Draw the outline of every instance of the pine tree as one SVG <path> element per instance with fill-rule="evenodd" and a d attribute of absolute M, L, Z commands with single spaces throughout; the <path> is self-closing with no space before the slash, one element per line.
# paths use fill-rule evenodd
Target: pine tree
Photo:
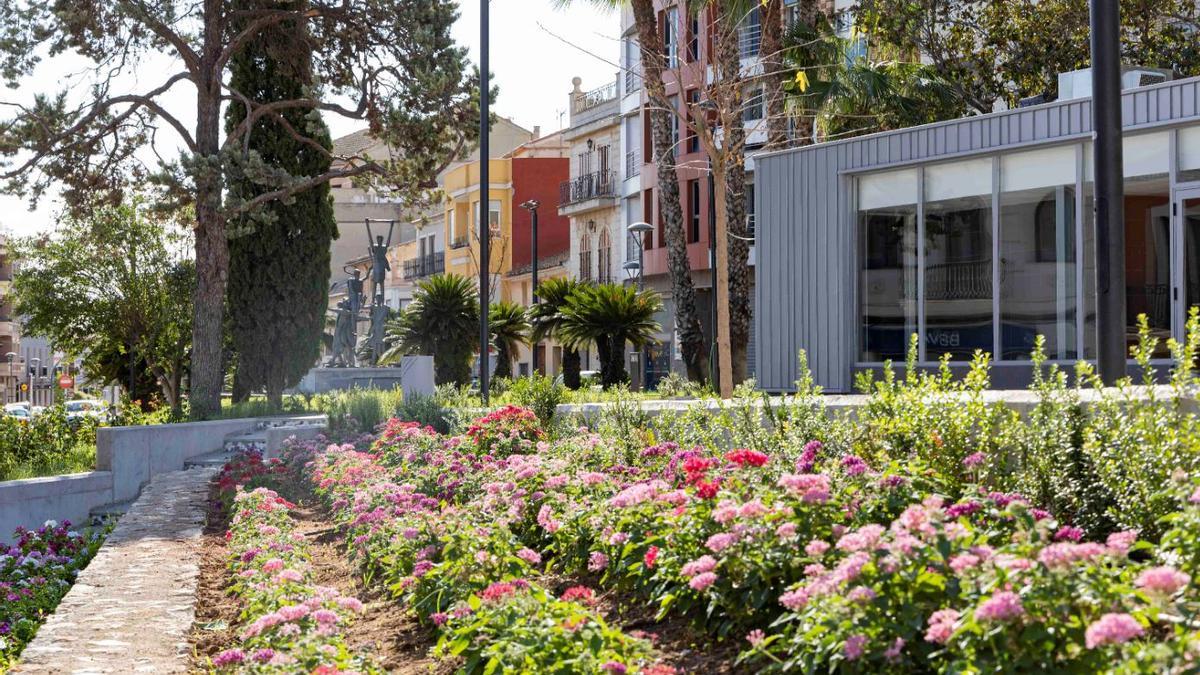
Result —
<path fill-rule="evenodd" d="M 326 315 L 331 242 L 337 234 L 328 182 L 275 203 L 231 225 L 227 303 L 237 366 L 238 395 L 265 389 L 271 406 L 280 407 L 283 389 L 294 385 L 318 359 Z M 272 181 L 281 168 L 291 177 L 316 176 L 330 170 L 329 152 L 333 143 L 318 111 L 289 107 L 280 113 L 286 125 L 268 115 L 256 122 L 235 173 L 229 180 L 229 190 L 245 200 L 276 188 Z M 312 50 L 296 48 L 309 37 L 301 23 L 286 20 L 262 31 L 236 54 L 230 64 L 230 89 L 260 104 L 307 97 L 312 86 Z M 234 128 L 246 118 L 246 106 L 231 102 L 226 113 L 226 129 Z M 270 0 L 237 0 L 247 9 L 280 8 L 281 3 Z M 303 8 L 304 0 L 283 3 L 288 10 Z"/>

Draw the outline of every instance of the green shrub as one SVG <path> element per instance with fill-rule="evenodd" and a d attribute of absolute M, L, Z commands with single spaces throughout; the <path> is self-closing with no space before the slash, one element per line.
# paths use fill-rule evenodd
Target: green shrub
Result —
<path fill-rule="evenodd" d="M 544 428 L 549 429 L 553 423 L 557 407 L 566 398 L 567 389 L 553 378 L 536 373 L 531 376 L 519 378 L 513 382 L 509 390 L 510 398 L 518 405 L 533 410 Z"/>
<path fill-rule="evenodd" d="M 415 394 L 402 400 L 394 412 L 394 416 L 404 421 L 413 421 L 425 426 L 429 426 L 441 433 L 449 433 L 450 427 L 450 411 L 441 405 L 435 397 Z"/>
<path fill-rule="evenodd" d="M 384 390 L 355 388 L 334 393 L 325 404 L 331 430 L 338 431 L 357 431 L 370 432 L 400 409 L 403 399 L 402 389 Z"/>

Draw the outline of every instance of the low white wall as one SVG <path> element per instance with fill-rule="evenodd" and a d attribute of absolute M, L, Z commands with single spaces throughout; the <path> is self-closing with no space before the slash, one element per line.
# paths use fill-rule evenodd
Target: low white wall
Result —
<path fill-rule="evenodd" d="M 16 527 L 36 528 L 48 520 L 68 520 L 76 524 L 86 524 L 93 509 L 113 502 L 113 474 L 107 471 L 94 471 L 85 473 L 0 482 L 0 542 L 11 542 L 12 535 Z"/>
<path fill-rule="evenodd" d="M 119 502 L 134 499 L 153 475 L 182 469 L 186 460 L 222 449 L 226 435 L 248 432 L 256 428 L 257 418 L 160 425 L 100 428 L 97 432 L 97 470 L 111 472 L 113 476 L 113 501 Z"/>

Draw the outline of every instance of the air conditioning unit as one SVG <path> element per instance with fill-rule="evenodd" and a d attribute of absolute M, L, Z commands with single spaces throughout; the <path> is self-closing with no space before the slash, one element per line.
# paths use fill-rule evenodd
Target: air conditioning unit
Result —
<path fill-rule="evenodd" d="M 1066 100 L 1088 98 L 1092 96 L 1093 85 L 1092 68 L 1087 68 L 1058 74 L 1058 100 Z M 1172 70 L 1152 68 L 1141 66 L 1123 66 L 1121 73 L 1121 89 L 1125 90 L 1158 84 L 1175 79 Z"/>

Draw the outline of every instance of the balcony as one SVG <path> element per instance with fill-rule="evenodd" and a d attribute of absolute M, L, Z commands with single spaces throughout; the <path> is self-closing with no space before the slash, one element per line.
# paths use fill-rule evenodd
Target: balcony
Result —
<path fill-rule="evenodd" d="M 599 88 L 577 95 L 572 102 L 572 114 L 577 115 L 602 105 L 610 101 L 616 100 L 618 93 L 618 82 L 615 80 Z"/>
<path fill-rule="evenodd" d="M 619 76 L 613 78 L 609 83 L 601 87 L 586 92 L 580 91 L 573 92 L 570 98 L 570 127 L 577 128 L 607 118 L 615 117 L 620 114 L 620 81 Z"/>
<path fill-rule="evenodd" d="M 642 162 L 639 150 L 634 149 L 625 153 L 625 174 L 624 176 L 626 180 L 640 176 Z"/>
<path fill-rule="evenodd" d="M 444 252 L 433 253 L 403 261 L 403 278 L 410 281 L 427 277 L 444 272 L 445 266 Z"/>
<path fill-rule="evenodd" d="M 627 95 L 634 93 L 640 90 L 642 85 L 642 79 L 640 73 L 631 68 L 624 73 L 625 83 L 624 94 Z"/>
<path fill-rule="evenodd" d="M 560 184 L 559 215 L 568 216 L 593 209 L 613 206 L 618 196 L 618 178 L 615 171 L 603 171 L 586 174 Z"/>

